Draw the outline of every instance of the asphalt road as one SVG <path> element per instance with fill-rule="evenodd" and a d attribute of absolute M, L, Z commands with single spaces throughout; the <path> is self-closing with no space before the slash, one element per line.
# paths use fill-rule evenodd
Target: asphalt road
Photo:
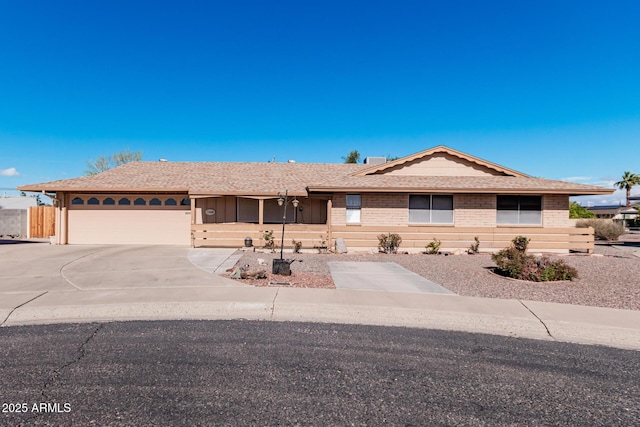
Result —
<path fill-rule="evenodd" d="M 178 425 L 494 425 L 637 425 L 640 421 L 640 353 L 625 350 L 484 335 L 403 328 L 342 325 L 240 321 L 161 321 L 95 324 L 68 324 L 0 328 L 1 425 L 109 425 L 113 426 Z"/>

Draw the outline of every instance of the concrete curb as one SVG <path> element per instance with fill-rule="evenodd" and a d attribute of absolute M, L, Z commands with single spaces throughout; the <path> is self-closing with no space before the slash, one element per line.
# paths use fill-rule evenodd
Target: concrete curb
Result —
<path fill-rule="evenodd" d="M 52 291 L 43 293 L 5 294 L 0 309 L 0 320 L 6 319 L 2 326 L 87 322 L 104 322 L 137 320 L 238 319 L 359 324 L 437 329 L 491 334 L 514 337 L 611 346 L 628 349 L 640 350 L 640 311 L 621 310 L 539 302 L 453 296 L 322 289 L 225 287 L 125 289 L 82 291 Z"/>

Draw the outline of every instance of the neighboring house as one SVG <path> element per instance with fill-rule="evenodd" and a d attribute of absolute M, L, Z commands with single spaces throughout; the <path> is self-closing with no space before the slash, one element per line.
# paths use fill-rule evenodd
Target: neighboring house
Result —
<path fill-rule="evenodd" d="M 0 196 L 0 236 L 28 236 L 29 221 L 29 208 L 37 205 L 37 200 L 33 197 L 14 197 Z"/>
<path fill-rule="evenodd" d="M 514 236 L 523 235 L 531 237 L 531 249 L 550 251 L 593 248 L 592 229 L 574 229 L 569 220 L 569 196 L 611 194 L 613 189 L 533 177 L 443 146 L 439 146 L 416 154 L 380 164 L 241 163 L 213 162 L 132 162 L 97 175 L 22 186 L 23 191 L 44 191 L 53 195 L 57 206 L 57 244 L 174 244 L 200 246 L 240 247 L 246 237 L 251 237 L 256 245 L 261 245 L 264 230 L 272 230 L 278 243 L 284 209 L 277 204 L 278 194 L 286 191 L 300 202 L 298 208 L 288 205 L 285 246 L 290 246 L 292 238 L 302 242 L 304 248 L 333 244 L 337 238 L 343 238 L 349 250 L 377 247 L 379 233 L 399 233 L 403 239 L 401 250 L 419 251 L 434 238 L 441 240 L 443 249 L 468 248 L 475 236 L 479 236 L 481 250 L 494 250 L 507 246 Z"/>
<path fill-rule="evenodd" d="M 29 207 L 37 206 L 38 205 L 36 197 L 16 196 L 0 196 L 0 209 L 23 210 L 28 210 Z"/>
<path fill-rule="evenodd" d="M 629 219 L 634 219 L 638 216 L 638 212 L 635 207 L 640 205 L 633 204 L 630 206 L 612 205 L 608 205 L 587 207 L 586 209 L 595 214 L 597 218 L 606 219 L 620 220 Z"/>

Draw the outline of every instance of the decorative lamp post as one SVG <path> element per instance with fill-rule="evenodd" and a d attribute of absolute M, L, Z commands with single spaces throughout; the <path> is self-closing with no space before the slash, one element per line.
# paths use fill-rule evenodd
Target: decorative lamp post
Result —
<path fill-rule="evenodd" d="M 299 205 L 299 202 L 295 196 L 291 199 L 288 196 L 288 190 L 285 190 L 285 194 L 284 196 L 279 192 L 277 201 L 278 205 L 283 207 L 282 233 L 281 240 L 280 260 L 275 259 L 273 260 L 272 271 L 275 274 L 290 275 L 291 273 L 289 266 L 290 266 L 290 262 L 283 259 L 283 255 L 284 239 L 287 210 L 287 206 L 290 202 L 295 208 Z"/>

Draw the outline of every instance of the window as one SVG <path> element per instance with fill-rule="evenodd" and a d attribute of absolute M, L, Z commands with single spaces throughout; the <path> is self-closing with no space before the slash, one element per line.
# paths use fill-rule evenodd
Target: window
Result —
<path fill-rule="evenodd" d="M 100 204 L 98 199 L 94 197 L 91 197 L 87 202 L 88 205 L 98 205 Z"/>
<path fill-rule="evenodd" d="M 181 206 L 190 206 L 190 199 L 188 198 L 184 198 L 180 203 Z"/>
<path fill-rule="evenodd" d="M 361 222 L 361 194 L 346 194 L 346 222 L 349 224 L 356 224 Z"/>
<path fill-rule="evenodd" d="M 84 204 L 84 200 L 83 199 L 79 197 L 76 197 L 70 202 L 74 205 L 82 205 Z"/>
<path fill-rule="evenodd" d="M 154 206 L 159 206 L 161 205 L 161 201 L 157 198 L 154 198 L 150 200 L 149 205 Z"/>
<path fill-rule="evenodd" d="M 453 195 L 409 195 L 409 223 L 420 224 L 453 224 Z"/>
<path fill-rule="evenodd" d="M 176 200 L 172 198 L 170 198 L 165 201 L 165 206 L 176 206 L 177 204 Z"/>
<path fill-rule="evenodd" d="M 130 205 L 131 203 L 129 199 L 127 198 L 121 198 L 118 203 L 120 205 Z"/>
<path fill-rule="evenodd" d="M 115 205 L 115 202 L 113 198 L 109 197 L 108 197 L 103 200 L 103 205 Z"/>
<path fill-rule="evenodd" d="M 541 225 L 542 221 L 542 196 L 501 195 L 497 195 L 497 224 L 502 225 L 508 224 L 511 225 Z"/>
<path fill-rule="evenodd" d="M 135 205 L 141 206 L 146 205 L 146 203 L 145 199 L 139 197 L 135 199 L 134 204 Z"/>
<path fill-rule="evenodd" d="M 246 198 L 238 197 L 236 202 L 237 218 L 237 222 L 258 223 L 259 221 L 259 201 L 255 199 L 250 199 Z"/>

